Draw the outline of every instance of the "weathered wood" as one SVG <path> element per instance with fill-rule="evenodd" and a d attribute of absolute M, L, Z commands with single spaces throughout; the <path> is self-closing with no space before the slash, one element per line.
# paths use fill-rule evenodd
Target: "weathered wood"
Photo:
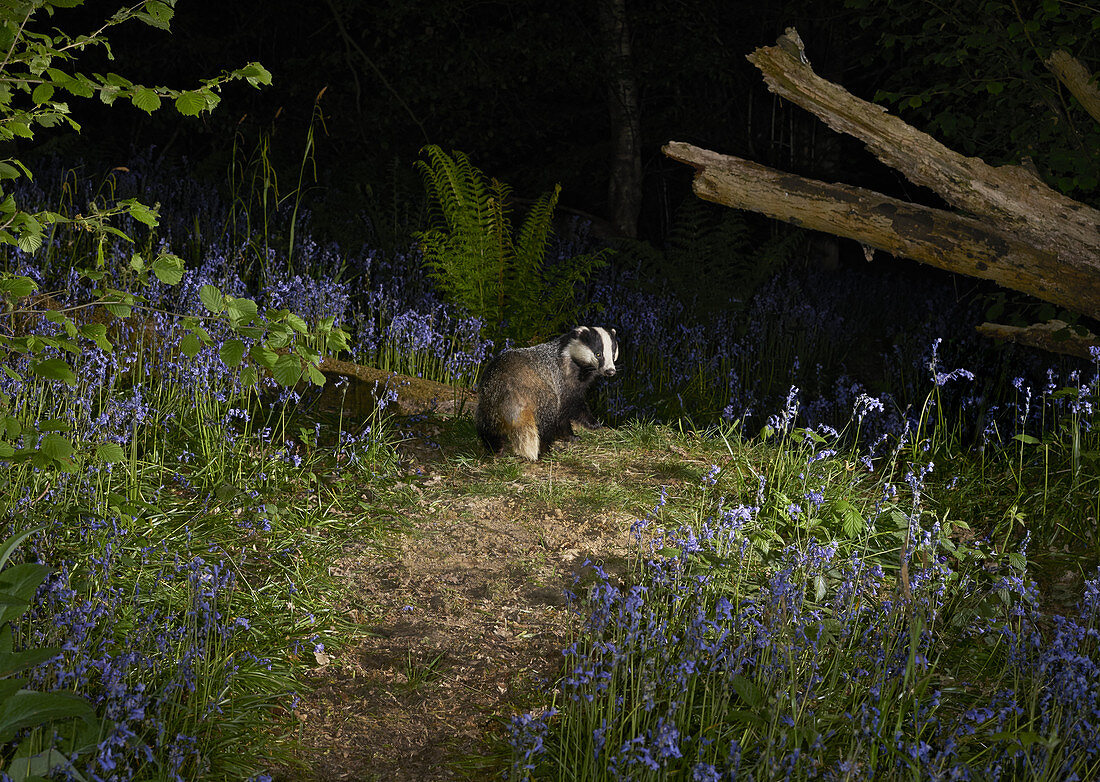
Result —
<path fill-rule="evenodd" d="M 1100 345 L 1100 337 L 1090 332 L 1078 335 L 1062 320 L 1053 320 L 1046 323 L 1017 327 L 986 322 L 980 325 L 976 329 L 979 334 L 991 338 L 1039 348 L 1046 351 L 1088 359 L 1094 359 L 1090 351 Z"/>
<path fill-rule="evenodd" d="M 807 228 L 850 238 L 879 249 L 951 271 L 989 280 L 1092 317 L 1100 318 L 1100 273 L 1065 265 L 1050 253 L 1039 250 L 987 221 L 906 202 L 866 189 L 803 178 L 731 156 L 723 155 L 681 142 L 671 142 L 662 149 L 669 158 L 696 167 L 693 189 L 699 197 L 735 208 L 754 211 Z"/>
<path fill-rule="evenodd" d="M 1034 172 L 1020 166 L 994 166 L 956 152 L 873 104 L 818 76 L 811 67 L 797 32 L 789 28 L 775 46 L 760 48 L 747 57 L 761 71 L 771 90 L 817 115 L 833 129 L 860 138 L 873 154 L 917 184 L 931 189 L 963 214 L 912 204 L 864 189 L 810 180 L 673 141 L 663 149 L 668 156 L 695 167 L 694 191 L 704 198 L 861 241 L 865 244 L 949 270 L 986 279 L 1095 318 L 1100 318 L 1100 211 L 1071 199 L 1045 185 Z"/>
<path fill-rule="evenodd" d="M 1056 50 L 1044 61 L 1045 65 L 1066 87 L 1082 106 L 1096 121 L 1100 123 L 1100 89 L 1098 89 L 1096 78 L 1076 59 L 1063 50 Z"/>

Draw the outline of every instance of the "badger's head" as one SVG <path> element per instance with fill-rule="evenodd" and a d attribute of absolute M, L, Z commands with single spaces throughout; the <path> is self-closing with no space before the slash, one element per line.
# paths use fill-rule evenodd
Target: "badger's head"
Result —
<path fill-rule="evenodd" d="M 616 374 L 615 362 L 618 357 L 618 343 L 615 330 L 600 327 L 578 326 L 565 336 L 564 353 L 578 366 L 583 376 L 612 376 Z"/>

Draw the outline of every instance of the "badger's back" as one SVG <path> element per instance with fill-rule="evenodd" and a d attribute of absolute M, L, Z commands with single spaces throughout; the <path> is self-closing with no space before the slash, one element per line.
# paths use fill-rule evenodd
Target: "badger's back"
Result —
<path fill-rule="evenodd" d="M 541 347 L 506 351 L 493 360 L 485 369 L 479 388 L 479 395 L 475 418 L 477 431 L 484 444 L 493 453 L 499 453 L 507 443 L 518 456 L 533 461 L 537 460 L 540 453 L 540 430 L 544 430 L 556 416 L 560 397 L 560 370 L 555 374 L 552 357 L 537 349 Z"/>

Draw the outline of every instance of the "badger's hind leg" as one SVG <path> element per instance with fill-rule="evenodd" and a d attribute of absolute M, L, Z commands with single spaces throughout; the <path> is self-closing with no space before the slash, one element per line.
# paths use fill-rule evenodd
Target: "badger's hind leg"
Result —
<path fill-rule="evenodd" d="M 539 431 L 535 419 L 534 410 L 529 406 L 525 406 L 519 410 L 514 421 L 509 422 L 508 435 L 509 444 L 516 455 L 529 461 L 537 461 L 540 455 L 540 440 Z"/>

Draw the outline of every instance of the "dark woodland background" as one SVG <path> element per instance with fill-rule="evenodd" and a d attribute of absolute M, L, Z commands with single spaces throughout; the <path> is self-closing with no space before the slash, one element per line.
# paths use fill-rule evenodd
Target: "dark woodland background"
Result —
<path fill-rule="evenodd" d="M 314 126 L 316 184 L 310 197 L 315 229 L 329 228 L 346 238 L 364 228 L 363 211 L 412 209 L 422 189 L 411 164 L 426 143 L 464 151 L 481 170 L 512 185 L 518 198 L 532 198 L 561 182 L 561 207 L 605 220 L 609 215 L 608 184 L 613 134 L 610 83 L 619 76 L 632 80 L 638 92 L 642 171 L 638 236 L 658 244 L 666 237 L 678 205 L 690 196 L 690 170 L 661 156 L 660 146 L 673 138 L 804 175 L 866 186 L 914 200 L 936 202 L 875 161 L 857 142 L 837 135 L 804 111 L 772 96 L 744 56 L 794 25 L 817 72 L 863 98 L 877 99 L 956 149 L 997 163 L 1031 156 L 1046 178 L 1081 200 L 1096 201 L 1097 133 L 1076 118 L 1040 57 L 1057 45 L 1093 65 L 1099 48 L 1089 27 L 1096 15 L 1083 6 L 969 0 L 946 8 L 918 0 L 785 1 L 758 3 L 712 0 L 600 2 L 394 0 L 390 2 L 240 0 L 220 3 L 179 3 L 171 35 L 138 24 L 112 33 L 113 63 L 101 58 L 86 70 L 115 70 L 138 82 L 183 86 L 255 59 L 273 72 L 274 86 L 258 91 L 237 83 L 225 89 L 220 109 L 195 120 L 164 111 L 149 116 L 129 105 L 106 108 L 90 100 L 75 109 L 83 134 L 55 136 L 39 148 L 64 155 L 118 160 L 153 147 L 156 159 L 186 159 L 192 171 L 223 182 L 231 157 L 267 138 L 270 160 L 289 177 L 300 169 L 308 128 Z M 608 37 L 599 15 L 607 11 L 624 13 L 631 46 L 630 70 L 624 73 L 610 66 Z M 68 32 L 92 28 L 100 3 L 57 18 Z M 373 231 L 394 220 L 373 220 Z"/>

